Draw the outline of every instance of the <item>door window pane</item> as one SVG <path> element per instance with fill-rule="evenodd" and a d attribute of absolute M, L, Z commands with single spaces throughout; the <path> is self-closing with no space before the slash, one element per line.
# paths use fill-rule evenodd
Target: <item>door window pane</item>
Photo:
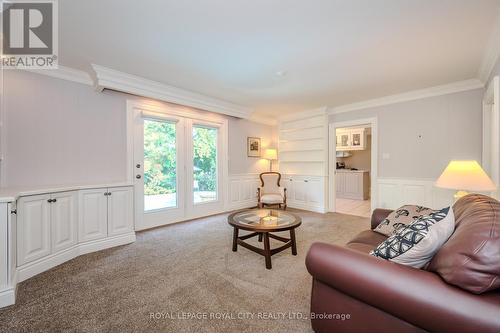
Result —
<path fill-rule="evenodd" d="M 194 195 L 193 199 L 195 204 L 198 203 L 213 201 L 217 200 L 217 145 L 218 129 L 214 128 L 198 126 L 193 126 L 193 191 Z"/>
<path fill-rule="evenodd" d="M 167 122 L 150 120 L 144 120 L 144 210 L 148 211 L 173 207 L 177 207 L 177 194 L 176 163 L 176 124 Z"/>

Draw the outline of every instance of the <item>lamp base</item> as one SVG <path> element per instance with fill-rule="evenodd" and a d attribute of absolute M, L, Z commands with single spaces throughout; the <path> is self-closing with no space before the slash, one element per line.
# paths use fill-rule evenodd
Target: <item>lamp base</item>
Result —
<path fill-rule="evenodd" d="M 461 191 L 457 191 L 454 195 L 455 201 L 456 201 L 465 196 L 469 194 L 469 192 L 460 190 Z"/>

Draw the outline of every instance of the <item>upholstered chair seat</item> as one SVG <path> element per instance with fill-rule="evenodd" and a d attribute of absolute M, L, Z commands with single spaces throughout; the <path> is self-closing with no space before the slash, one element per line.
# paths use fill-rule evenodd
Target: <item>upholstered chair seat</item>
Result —
<path fill-rule="evenodd" d="M 280 186 L 281 174 L 276 172 L 265 172 L 260 175 L 261 185 L 258 189 L 258 197 L 259 207 L 261 208 L 267 205 L 276 205 L 280 208 L 286 209 L 286 189 Z"/>

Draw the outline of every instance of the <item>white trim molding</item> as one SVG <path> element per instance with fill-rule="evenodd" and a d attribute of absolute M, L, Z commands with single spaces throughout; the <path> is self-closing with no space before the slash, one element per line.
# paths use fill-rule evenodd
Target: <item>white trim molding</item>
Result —
<path fill-rule="evenodd" d="M 248 119 L 252 111 L 250 108 L 189 91 L 137 76 L 118 71 L 94 64 L 91 65 L 96 75 L 95 87 L 99 91 L 106 89 L 114 90 L 140 96 L 168 102 L 231 116 Z"/>
<path fill-rule="evenodd" d="M 391 95 L 355 103 L 329 108 L 328 114 L 336 114 L 360 110 L 368 108 L 382 106 L 425 98 L 438 96 L 455 93 L 482 88 L 484 87 L 484 83 L 477 79 L 471 79 L 469 80 L 459 81 L 443 85 L 441 85 L 423 89 L 415 90 L 399 94 Z"/>
<path fill-rule="evenodd" d="M 227 187 L 228 199 L 226 210 L 227 211 L 256 207 L 258 202 L 257 197 L 257 188 L 260 187 L 260 179 L 258 173 L 247 173 L 245 174 L 233 174 L 229 175 L 228 183 Z"/>
<path fill-rule="evenodd" d="M 87 72 L 67 67 L 59 65 L 57 69 L 24 69 L 29 72 L 43 75 L 68 81 L 74 82 L 86 85 L 91 86 L 93 85 L 93 81 L 91 77 Z"/>

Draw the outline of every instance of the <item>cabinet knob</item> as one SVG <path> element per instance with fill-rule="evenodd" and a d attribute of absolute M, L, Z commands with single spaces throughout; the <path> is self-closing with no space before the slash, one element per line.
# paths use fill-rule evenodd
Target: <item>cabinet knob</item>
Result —
<path fill-rule="evenodd" d="M 17 214 L 17 210 L 11 210 L 11 214 Z"/>
<path fill-rule="evenodd" d="M 308 181 L 309 180 L 305 180 L 303 181 L 307 183 Z"/>
<path fill-rule="evenodd" d="M 138 168 L 138 170 L 141 166 L 141 164 L 136 164 L 136 168 Z"/>
<path fill-rule="evenodd" d="M 141 179 L 141 175 L 136 175 L 136 179 Z"/>
<path fill-rule="evenodd" d="M 52 203 L 54 201 L 52 199 L 48 199 L 47 201 L 48 203 Z"/>

